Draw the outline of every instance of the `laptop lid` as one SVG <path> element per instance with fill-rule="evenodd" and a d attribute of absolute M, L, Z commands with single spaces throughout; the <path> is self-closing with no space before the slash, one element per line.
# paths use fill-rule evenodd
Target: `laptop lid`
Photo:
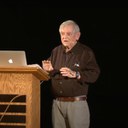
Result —
<path fill-rule="evenodd" d="M 26 66 L 27 64 L 26 54 L 25 51 L 21 51 L 9 50 L 0 50 L 0 66 Z"/>

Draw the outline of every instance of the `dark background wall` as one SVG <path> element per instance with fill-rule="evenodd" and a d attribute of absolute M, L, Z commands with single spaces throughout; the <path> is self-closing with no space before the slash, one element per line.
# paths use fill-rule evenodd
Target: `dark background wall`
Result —
<path fill-rule="evenodd" d="M 122 57 L 120 53 L 123 51 L 121 47 L 123 42 L 125 42 L 123 37 L 128 32 L 125 32 L 128 22 L 127 18 L 128 10 L 127 8 L 85 8 L 70 8 L 66 7 L 58 8 L 52 8 L 44 6 L 41 2 L 19 2 L 21 1 L 13 2 L 4 2 L 0 1 L 0 29 L 1 33 L 0 40 L 0 49 L 3 50 L 25 50 L 28 64 L 39 64 L 41 67 L 41 61 L 45 59 L 49 56 L 52 49 L 60 43 L 60 39 L 58 31 L 59 26 L 64 20 L 71 19 L 75 20 L 79 25 L 81 29 L 82 34 L 80 40 L 82 43 L 86 44 L 91 47 L 94 51 L 98 62 L 101 69 L 101 74 L 97 82 L 91 85 L 89 89 L 88 101 L 90 109 L 91 115 L 91 124 L 90 128 L 128 128 L 127 122 L 128 120 L 127 116 L 128 114 L 127 107 L 128 109 L 126 94 L 127 96 L 127 86 L 124 84 L 122 84 L 122 78 L 123 74 L 120 73 L 121 65 L 119 65 Z M 46 82 L 46 81 L 41 84 L 41 124 L 42 128 L 52 128 L 51 121 L 51 113 L 52 95 L 50 91 L 50 81 Z"/>

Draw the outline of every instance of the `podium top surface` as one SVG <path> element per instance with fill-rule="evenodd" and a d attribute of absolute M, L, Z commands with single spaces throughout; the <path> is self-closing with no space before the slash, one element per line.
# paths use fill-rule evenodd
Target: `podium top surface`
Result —
<path fill-rule="evenodd" d="M 36 67 L 28 66 L 12 66 L 8 67 L 10 66 L 3 67 L 5 66 L 0 66 L 0 73 L 31 73 L 36 76 L 39 80 L 47 80 L 45 81 L 49 80 L 50 76 L 49 78 L 48 72 L 45 71 L 41 68 L 37 66 L 38 67 L 34 66 Z"/>

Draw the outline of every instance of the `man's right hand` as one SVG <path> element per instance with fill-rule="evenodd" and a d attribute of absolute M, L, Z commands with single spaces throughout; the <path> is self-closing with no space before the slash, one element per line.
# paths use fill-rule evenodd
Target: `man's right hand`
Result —
<path fill-rule="evenodd" d="M 43 60 L 42 62 L 42 66 L 45 71 L 49 71 L 48 72 L 53 70 L 53 65 L 52 67 L 51 61 L 47 60 Z"/>

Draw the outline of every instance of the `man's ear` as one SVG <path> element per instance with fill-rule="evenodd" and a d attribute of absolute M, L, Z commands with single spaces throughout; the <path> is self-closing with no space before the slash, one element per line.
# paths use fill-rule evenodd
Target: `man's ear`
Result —
<path fill-rule="evenodd" d="M 76 35 L 76 40 L 78 41 L 81 35 L 80 31 L 79 33 L 78 31 Z"/>

